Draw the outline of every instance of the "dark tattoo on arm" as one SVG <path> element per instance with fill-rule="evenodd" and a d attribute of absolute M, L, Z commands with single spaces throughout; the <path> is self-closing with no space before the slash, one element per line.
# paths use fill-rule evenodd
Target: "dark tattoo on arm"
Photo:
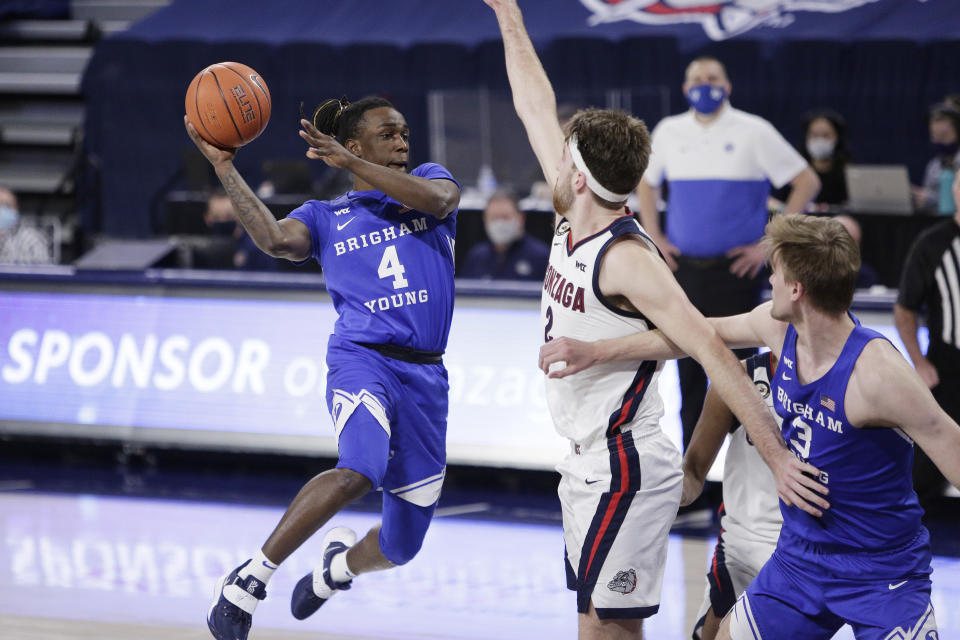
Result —
<path fill-rule="evenodd" d="M 238 218 L 245 228 L 256 223 L 264 212 L 272 216 L 268 211 L 264 211 L 265 207 L 261 208 L 262 204 L 254 195 L 250 189 L 235 170 L 223 177 L 221 181 L 234 206 Z"/>
<path fill-rule="evenodd" d="M 271 255 L 275 254 L 274 248 L 281 239 L 282 233 L 272 213 L 256 196 L 234 167 L 229 172 L 224 175 L 220 176 L 221 182 L 234 207 L 238 220 L 261 249 Z"/>

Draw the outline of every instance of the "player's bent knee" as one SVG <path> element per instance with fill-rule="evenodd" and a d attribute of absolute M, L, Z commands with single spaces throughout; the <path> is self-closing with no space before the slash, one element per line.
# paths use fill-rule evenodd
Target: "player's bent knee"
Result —
<path fill-rule="evenodd" d="M 425 507 L 417 505 L 388 494 L 384 496 L 383 524 L 379 534 L 380 549 L 385 558 L 395 565 L 403 565 L 415 557 L 421 548 L 437 503 Z"/>
<path fill-rule="evenodd" d="M 373 487 L 373 483 L 367 476 L 363 474 L 348 468 L 337 468 L 331 471 L 335 474 L 338 490 L 354 499 L 361 497 L 370 491 Z"/>
<path fill-rule="evenodd" d="M 423 536 L 415 537 L 408 535 L 385 535 L 384 530 L 381 529 L 379 541 L 380 543 L 381 551 L 386 559 L 396 566 L 404 565 L 414 558 L 422 547 L 423 540 Z"/>

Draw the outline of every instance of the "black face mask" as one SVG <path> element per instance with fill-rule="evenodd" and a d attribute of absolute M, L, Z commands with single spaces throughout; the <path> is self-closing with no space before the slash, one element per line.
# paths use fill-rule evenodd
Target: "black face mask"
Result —
<path fill-rule="evenodd" d="M 960 143 L 956 142 L 950 143 L 941 143 L 931 142 L 930 146 L 935 156 L 940 157 L 949 156 L 951 157 L 955 155 L 960 148 Z"/>
<path fill-rule="evenodd" d="M 232 236 L 236 229 L 237 223 L 234 221 L 220 221 L 212 224 L 210 228 L 213 235 L 220 236 Z"/>

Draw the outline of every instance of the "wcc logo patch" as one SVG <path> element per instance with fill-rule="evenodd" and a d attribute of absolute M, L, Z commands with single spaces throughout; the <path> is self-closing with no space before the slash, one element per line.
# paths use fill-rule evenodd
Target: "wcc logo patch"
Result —
<path fill-rule="evenodd" d="M 757 27 L 786 27 L 794 22 L 796 12 L 802 11 L 832 14 L 847 11 L 879 0 L 579 0 L 593 15 L 587 20 L 590 26 L 627 20 L 650 25 L 666 25 L 686 23 L 700 24 L 707 36 L 713 40 L 724 40 L 740 35 Z"/>
<path fill-rule="evenodd" d="M 607 584 L 607 588 L 612 591 L 626 595 L 633 592 L 636 588 L 637 582 L 636 570 L 632 569 L 618 571 L 612 580 Z"/>

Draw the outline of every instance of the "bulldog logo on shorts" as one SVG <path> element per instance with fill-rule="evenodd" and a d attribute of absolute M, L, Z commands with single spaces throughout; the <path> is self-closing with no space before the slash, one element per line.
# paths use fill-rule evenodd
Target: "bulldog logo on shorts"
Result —
<path fill-rule="evenodd" d="M 632 569 L 618 571 L 612 580 L 607 584 L 607 588 L 611 590 L 625 595 L 633 592 L 636 588 L 637 582 L 636 570 Z"/>

